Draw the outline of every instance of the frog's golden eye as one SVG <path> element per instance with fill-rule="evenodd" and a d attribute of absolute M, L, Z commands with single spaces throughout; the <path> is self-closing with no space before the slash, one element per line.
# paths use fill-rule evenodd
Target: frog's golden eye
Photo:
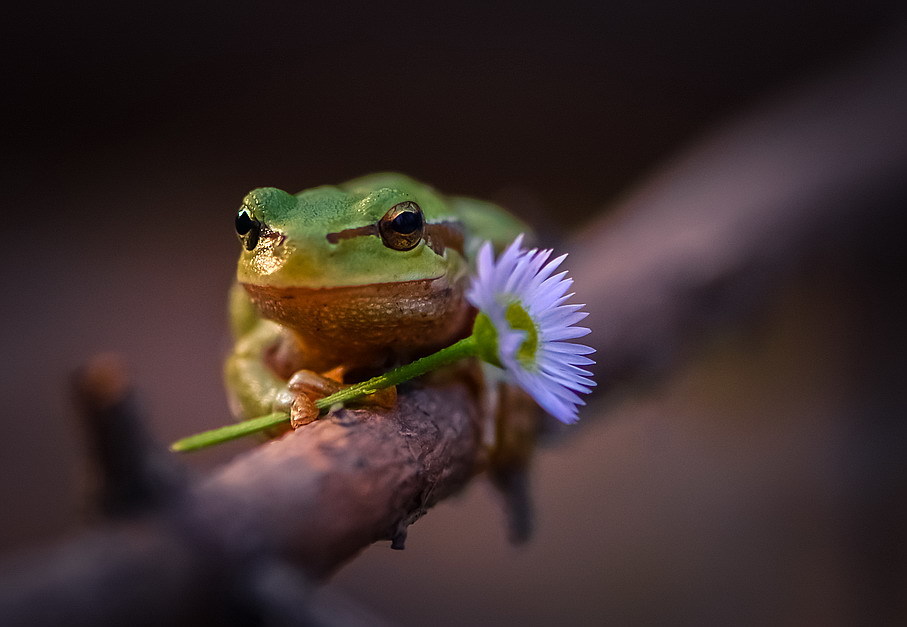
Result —
<path fill-rule="evenodd" d="M 397 204 L 388 211 L 378 224 L 379 233 L 385 246 L 397 250 L 404 251 L 413 249 L 421 241 L 424 230 L 424 220 L 422 211 L 417 203 L 410 201 L 406 201 Z"/>
<path fill-rule="evenodd" d="M 261 223 L 252 217 L 250 213 L 246 208 L 242 208 L 237 215 L 235 221 L 235 225 L 236 231 L 245 248 L 250 251 L 254 249 L 258 243 L 261 232 Z"/>

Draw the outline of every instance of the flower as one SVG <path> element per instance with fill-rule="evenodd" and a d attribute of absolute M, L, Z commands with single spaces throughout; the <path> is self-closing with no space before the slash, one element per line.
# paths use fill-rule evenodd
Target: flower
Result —
<path fill-rule="evenodd" d="M 582 367 L 595 363 L 586 356 L 595 350 L 584 345 L 566 341 L 582 337 L 591 332 L 588 328 L 573 326 L 589 314 L 580 310 L 584 305 L 564 304 L 573 294 L 565 294 L 573 282 L 565 272 L 553 274 L 567 256 L 566 254 L 549 261 L 552 250 L 522 249 L 523 236 L 519 235 L 495 262 L 490 242 L 485 242 L 478 253 L 477 274 L 467 292 L 467 299 L 480 310 L 475 329 L 481 345 L 480 352 L 484 359 L 503 366 L 510 377 L 544 409 L 562 422 L 573 423 L 578 419 L 577 407 L 586 403 L 579 396 L 590 392 L 595 383 L 591 378 L 592 373 Z"/>

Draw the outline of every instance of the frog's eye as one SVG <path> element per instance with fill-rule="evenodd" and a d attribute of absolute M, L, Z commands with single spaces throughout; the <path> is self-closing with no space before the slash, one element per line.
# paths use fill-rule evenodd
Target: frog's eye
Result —
<path fill-rule="evenodd" d="M 415 202 L 406 201 L 397 204 L 388 211 L 378 224 L 379 233 L 385 246 L 396 250 L 405 251 L 414 248 L 422 239 L 424 228 L 424 220 L 422 210 Z"/>
<path fill-rule="evenodd" d="M 235 221 L 235 228 L 245 248 L 250 251 L 254 249 L 258 243 L 261 231 L 261 223 L 253 218 L 248 210 L 244 208 L 238 212 Z"/>

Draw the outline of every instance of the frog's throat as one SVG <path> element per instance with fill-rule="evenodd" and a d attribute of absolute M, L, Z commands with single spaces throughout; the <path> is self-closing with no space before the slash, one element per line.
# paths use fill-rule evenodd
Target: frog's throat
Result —
<path fill-rule="evenodd" d="M 475 313 L 463 295 L 463 284 L 443 276 L 438 278 L 363 285 L 324 288 L 263 286 L 243 284 L 262 316 L 284 325 L 295 334 L 306 362 L 304 367 L 317 370 L 325 370 L 341 364 L 349 368 L 379 368 L 389 364 L 405 362 L 438 349 L 468 335 Z"/>

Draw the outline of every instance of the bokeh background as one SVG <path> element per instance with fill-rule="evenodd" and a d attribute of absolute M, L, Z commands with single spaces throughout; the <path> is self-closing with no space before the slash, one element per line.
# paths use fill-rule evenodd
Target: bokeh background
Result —
<path fill-rule="evenodd" d="M 129 362 L 155 438 L 166 441 L 228 420 L 219 367 L 228 348 L 225 301 L 237 251 L 232 214 L 248 189 L 268 185 L 293 191 L 378 170 L 401 170 L 451 192 L 498 200 L 534 224 L 553 242 L 561 241 L 613 206 L 661 163 L 733 116 L 842 64 L 884 34 L 897 16 L 892 2 L 793 2 L 681 3 L 620 1 L 539 5 L 470 3 L 409 7 L 351 3 L 37 3 L 13 8 L 2 23 L 3 116 L 0 371 L 0 551 L 10 555 L 72 536 L 89 523 L 90 468 L 69 391 L 71 373 L 96 352 L 117 351 Z M 415 524 L 403 553 L 377 544 L 338 574 L 327 591 L 344 595 L 399 624 L 591 624 L 633 622 L 726 622 L 847 623 L 876 608 L 898 617 L 896 596 L 905 590 L 901 546 L 868 546 L 852 539 L 872 534 L 844 494 L 868 487 L 847 474 L 852 424 L 825 411 L 852 372 L 853 294 L 840 292 L 824 273 L 810 270 L 790 278 L 746 325 L 728 329 L 663 378 L 594 403 L 581 425 L 557 436 L 539 455 L 533 475 L 538 531 L 529 546 L 511 547 L 494 493 L 480 481 Z M 189 459 L 202 472 L 249 446 L 239 442 Z M 885 509 L 881 494 L 863 505 Z"/>

